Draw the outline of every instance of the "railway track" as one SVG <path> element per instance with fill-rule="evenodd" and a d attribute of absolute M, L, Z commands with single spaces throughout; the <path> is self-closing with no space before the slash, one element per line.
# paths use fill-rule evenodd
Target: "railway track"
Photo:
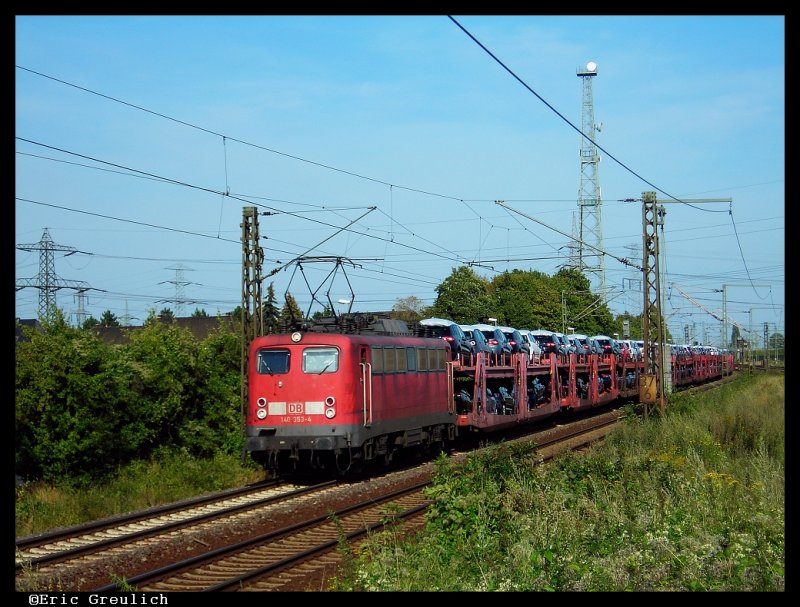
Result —
<path fill-rule="evenodd" d="M 250 516 L 293 500 L 312 499 L 336 486 L 335 480 L 308 486 L 303 486 L 271 480 L 255 485 L 182 501 L 138 512 L 108 518 L 32 536 L 16 538 L 15 555 L 17 578 L 47 576 L 49 572 L 60 571 L 74 563 L 97 562 L 109 557 L 123 555 L 134 546 L 156 546 L 166 538 L 189 533 L 190 529 L 201 529 Z"/>
<path fill-rule="evenodd" d="M 143 511 L 112 517 L 80 525 L 16 539 L 15 556 L 17 569 L 59 562 L 122 544 L 132 542 L 185 527 L 241 513 L 296 496 L 326 488 L 336 483 L 331 481 L 310 487 L 304 487 L 272 481 L 267 481 L 255 486 L 241 488 L 173 503 Z"/>
<path fill-rule="evenodd" d="M 62 590 L 110 592 L 134 588 L 138 591 L 157 592 L 192 591 L 276 591 L 317 584 L 317 591 L 338 570 L 342 556 L 341 546 L 354 547 L 371 533 L 388 525 L 402 525 L 403 533 L 422 524 L 428 503 L 423 491 L 430 483 L 433 465 L 429 462 L 416 468 L 386 475 L 353 485 L 327 483 L 285 492 L 271 501 L 283 508 L 263 506 L 272 525 L 246 525 L 241 517 L 256 515 L 256 505 L 240 513 L 216 515 L 199 522 L 187 513 L 201 506 L 185 503 L 164 508 L 174 510 L 168 515 L 184 517 L 181 528 L 168 531 L 142 530 L 146 537 L 128 533 L 115 539 L 115 543 L 84 550 L 81 554 L 62 550 L 60 556 L 18 569 L 18 589 L 34 569 L 40 586 L 57 586 Z M 596 417 L 548 429 L 526 440 L 536 440 L 540 462 L 546 461 L 560 449 L 580 449 L 603 438 L 620 416 L 617 412 L 609 412 Z M 157 567 L 142 567 L 152 559 L 142 560 L 143 541 L 149 549 L 166 555 Z M 194 552 L 165 547 L 177 534 L 186 536 L 186 544 L 196 546 Z M 202 537 L 196 535 L 202 527 L 207 531 Z M 62 536 L 58 542 L 75 542 Z M 466 452 L 452 457 L 466 457 Z M 236 527 L 241 533 L 230 533 Z"/>
<path fill-rule="evenodd" d="M 203 557 L 175 563 L 167 567 L 127 579 L 127 583 L 144 592 L 196 591 L 273 591 L 291 589 L 300 582 L 308 589 L 335 574 L 343 555 L 339 549 L 344 541 L 353 549 L 371 533 L 391 525 L 401 525 L 404 533 L 424 524 L 424 513 L 429 502 L 424 493 L 431 480 L 425 480 L 395 492 L 390 490 L 327 515 L 314 518 L 280 530 L 233 545 L 224 547 Z M 612 413 L 590 424 L 578 423 L 566 430 L 557 431 L 549 438 L 543 438 L 539 444 L 540 462 L 549 461 L 561 449 L 581 449 L 602 439 L 619 419 L 617 413 Z M 110 592 L 119 588 L 115 585 L 97 588 L 95 592 Z"/>
<path fill-rule="evenodd" d="M 391 522 L 410 528 L 421 523 L 427 503 L 422 495 L 433 468 L 429 462 L 416 471 L 400 471 L 349 486 L 331 481 L 307 487 L 273 481 L 260 485 L 173 504 L 141 512 L 17 540 L 17 590 L 55 586 L 62 590 L 110 592 L 131 587 L 144 591 L 277 590 L 301 583 L 323 583 L 339 565 L 341 554 L 337 548 L 341 543 L 356 544 L 372 531 Z M 621 416 L 618 410 L 610 409 L 590 417 L 578 417 L 565 424 L 559 424 L 513 440 L 536 441 L 538 461 L 544 462 L 565 449 L 580 450 L 604 438 Z M 400 483 L 390 480 L 396 474 L 410 475 L 416 480 Z M 181 548 L 165 548 L 170 541 L 184 540 Z M 452 457 L 466 457 L 466 452 Z"/>
<path fill-rule="evenodd" d="M 325 569 L 339 561 L 340 555 L 335 549 L 342 541 L 351 542 L 361 539 L 369 533 L 382 528 L 390 521 L 414 520 L 421 525 L 423 514 L 429 502 L 424 495 L 424 490 L 431 482 L 423 481 L 412 486 L 371 497 L 327 515 L 318 516 L 284 528 L 216 549 L 204 555 L 180 561 L 158 569 L 127 578 L 126 583 L 146 592 L 259 590 L 278 590 L 299 576 L 305 577 L 311 569 Z M 118 590 L 117 586 L 112 584 L 93 590 L 98 593 Z"/>

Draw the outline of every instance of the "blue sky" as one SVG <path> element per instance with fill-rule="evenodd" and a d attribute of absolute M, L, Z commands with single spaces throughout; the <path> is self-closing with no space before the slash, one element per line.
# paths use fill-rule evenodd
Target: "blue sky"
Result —
<path fill-rule="evenodd" d="M 669 286 L 673 283 L 707 310 L 721 314 L 724 284 L 729 315 L 742 326 L 783 330 L 785 213 L 785 20 L 783 16 L 452 16 L 483 48 L 447 16 L 432 16 L 16 16 L 15 280 L 40 277 L 40 251 L 18 248 L 39 243 L 45 228 L 60 251 L 53 252 L 54 274 L 66 284 L 87 283 L 82 312 L 99 318 L 106 309 L 139 325 L 151 310 L 228 312 L 241 303 L 242 207 L 257 206 L 265 255 L 264 272 L 281 300 L 287 288 L 306 311 L 313 290 L 321 300 L 353 299 L 352 310 L 385 310 L 409 295 L 433 304 L 436 288 L 458 265 L 470 263 L 484 277 L 515 268 L 553 273 L 566 262 L 580 185 L 582 82 L 575 71 L 591 60 L 599 66 L 591 85 L 601 158 L 597 174 L 602 193 L 601 218 L 611 310 L 641 312 L 642 296 L 634 287 L 642 274 L 614 259 L 624 257 L 641 265 L 642 203 L 621 201 L 655 190 L 659 200 L 730 198 L 732 203 L 667 204 L 662 243 L 666 311 L 671 332 L 718 342 L 721 323 Z M 16 290 L 16 317 L 35 318 L 39 302 L 38 288 Z M 81 309 L 74 289 L 57 290 L 57 304 L 75 321 Z M 288 264 L 299 255 L 342 257 L 350 262 L 338 268 L 327 263 Z"/>

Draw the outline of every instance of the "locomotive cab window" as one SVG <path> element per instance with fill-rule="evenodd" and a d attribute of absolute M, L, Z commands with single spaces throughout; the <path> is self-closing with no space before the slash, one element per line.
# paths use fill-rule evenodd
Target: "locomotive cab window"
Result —
<path fill-rule="evenodd" d="M 259 374 L 267 374 L 271 375 L 288 373 L 290 366 L 290 351 L 287 349 L 263 349 L 258 352 L 257 359 L 257 369 Z"/>
<path fill-rule="evenodd" d="M 311 374 L 333 373 L 338 370 L 339 352 L 337 348 L 327 347 L 316 347 L 312 348 L 307 348 L 303 351 L 302 360 L 302 369 L 304 373 Z"/>

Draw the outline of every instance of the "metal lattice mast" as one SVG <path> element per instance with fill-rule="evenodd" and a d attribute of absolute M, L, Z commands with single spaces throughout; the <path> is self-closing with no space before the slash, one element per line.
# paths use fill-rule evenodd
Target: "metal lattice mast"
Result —
<path fill-rule="evenodd" d="M 185 287 L 188 283 L 184 279 L 184 271 L 183 267 L 179 266 L 174 268 L 167 268 L 174 270 L 176 274 L 174 284 L 175 282 L 176 294 L 176 317 L 182 317 L 184 312 L 185 292 Z"/>
<path fill-rule="evenodd" d="M 242 234 L 243 256 L 242 311 L 242 317 L 243 341 L 248 344 L 253 339 L 263 334 L 262 320 L 262 280 L 263 250 L 259 244 L 259 234 L 258 213 L 255 207 L 243 207 Z"/>
<path fill-rule="evenodd" d="M 247 381 L 250 342 L 256 337 L 264 333 L 262 310 L 262 282 L 263 250 L 259 244 L 259 236 L 258 213 L 256 207 L 243 207 L 242 234 L 243 269 L 241 315 L 241 421 L 243 434 L 246 426 Z"/>
<path fill-rule="evenodd" d="M 131 321 L 134 317 L 130 316 L 129 309 L 128 301 L 126 298 L 125 303 L 124 314 L 121 320 L 123 326 L 130 326 Z"/>
<path fill-rule="evenodd" d="M 600 293 L 605 293 L 606 286 L 604 256 L 598 252 L 603 250 L 603 243 L 601 209 L 601 191 L 598 172 L 600 157 L 594 139 L 595 131 L 600 132 L 603 125 L 596 125 L 594 115 L 592 85 L 593 78 L 597 75 L 597 64 L 590 61 L 584 68 L 577 68 L 577 74 L 582 80 L 582 134 L 580 156 L 581 182 L 578 197 L 578 204 L 580 215 L 578 232 L 579 238 L 578 267 L 582 272 L 593 274 L 595 278 L 595 285 Z M 591 253 L 583 246 L 584 241 L 594 246 Z"/>
<path fill-rule="evenodd" d="M 767 283 L 759 283 L 747 282 L 749 283 L 722 284 L 722 320 L 723 324 L 722 333 L 722 348 L 728 348 L 736 345 L 729 341 L 731 336 L 728 333 L 728 327 L 729 323 L 738 327 L 741 333 L 743 328 L 737 323 L 730 319 L 729 320 L 727 309 L 727 289 L 730 287 L 750 287 L 752 288 L 763 287 L 767 288 L 772 286 Z"/>
<path fill-rule="evenodd" d="M 643 197 L 643 270 L 644 281 L 643 342 L 643 363 L 646 381 L 653 381 L 655 390 L 647 391 L 646 386 L 640 386 L 640 399 L 646 406 L 657 402 L 662 413 L 665 407 L 665 364 L 668 359 L 663 318 L 661 311 L 658 228 L 663 210 L 658 208 L 655 192 L 644 192 Z"/>
<path fill-rule="evenodd" d="M 198 284 L 184 280 L 184 270 L 188 269 L 179 264 L 174 267 L 170 267 L 166 269 L 175 271 L 175 280 L 165 281 L 159 284 L 168 283 L 175 285 L 175 299 L 173 300 L 175 304 L 175 318 L 184 316 L 184 306 L 188 301 L 185 295 L 185 286 L 192 284 Z M 168 302 L 171 300 L 162 300 Z"/>
<path fill-rule="evenodd" d="M 77 249 L 63 245 L 55 244 L 49 234 L 48 229 L 44 228 L 43 235 L 39 243 L 17 245 L 18 249 L 28 251 L 40 251 L 39 274 L 34 278 L 20 279 L 16 281 L 16 290 L 27 287 L 39 288 L 39 317 L 48 321 L 53 321 L 56 308 L 56 291 L 63 288 L 70 288 L 84 291 L 89 289 L 88 283 L 81 281 L 70 281 L 59 278 L 56 274 L 54 264 L 54 251 L 64 251 L 68 255 L 76 253 Z"/>
<path fill-rule="evenodd" d="M 85 306 L 86 299 L 85 290 L 81 289 L 76 293 L 75 297 L 77 300 L 77 311 L 75 312 L 76 326 L 82 327 L 85 320 L 88 315 L 86 311 Z"/>
<path fill-rule="evenodd" d="M 581 235 L 578 226 L 575 212 L 572 213 L 572 224 L 571 231 L 573 238 L 568 246 L 569 254 L 569 267 L 582 270 L 581 255 L 582 246 L 580 242 Z"/>

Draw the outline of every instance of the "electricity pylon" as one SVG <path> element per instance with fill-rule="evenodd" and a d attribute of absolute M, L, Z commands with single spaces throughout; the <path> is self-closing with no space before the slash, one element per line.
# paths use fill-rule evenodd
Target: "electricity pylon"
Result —
<path fill-rule="evenodd" d="M 28 287 L 39 288 L 39 317 L 49 322 L 54 319 L 56 308 L 56 291 L 63 288 L 75 289 L 82 293 L 91 288 L 85 281 L 65 280 L 58 277 L 54 267 L 54 252 L 59 251 L 66 252 L 66 256 L 79 252 L 75 248 L 54 243 L 48 232 L 48 228 L 44 228 L 43 236 L 38 243 L 16 245 L 18 249 L 28 251 L 39 251 L 40 255 L 39 273 L 36 277 L 19 279 L 16 282 L 16 290 Z"/>

